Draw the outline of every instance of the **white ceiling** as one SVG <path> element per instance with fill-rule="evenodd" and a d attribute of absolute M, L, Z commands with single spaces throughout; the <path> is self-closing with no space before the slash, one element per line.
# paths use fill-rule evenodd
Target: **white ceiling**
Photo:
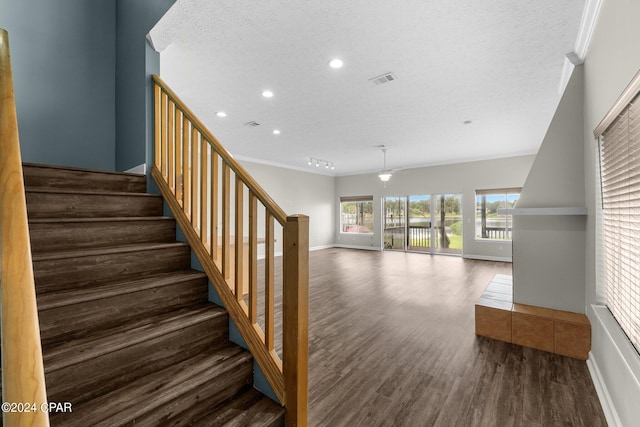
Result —
<path fill-rule="evenodd" d="M 322 172 L 344 175 L 382 170 L 382 152 L 374 146 L 387 145 L 387 166 L 396 169 L 536 153 L 560 98 L 559 89 L 566 53 L 574 51 L 585 0 L 397 0 L 322 0 L 216 1 L 179 0 L 149 33 L 155 47 L 161 51 L 161 77 L 168 83 L 235 157 L 317 172 L 306 164 L 309 157 L 335 162 L 335 170 Z M 392 71 L 396 80 L 376 87 L 368 79 Z M 338 71 L 327 66 L 330 59 L 338 57 L 345 63 Z M 267 88 L 276 95 L 268 100 L 260 95 Z M 226 118 L 215 117 L 216 111 L 226 111 Z M 281 135 L 272 135 L 273 128 L 281 130 Z M 258 127 L 243 125 L 256 120 Z"/>

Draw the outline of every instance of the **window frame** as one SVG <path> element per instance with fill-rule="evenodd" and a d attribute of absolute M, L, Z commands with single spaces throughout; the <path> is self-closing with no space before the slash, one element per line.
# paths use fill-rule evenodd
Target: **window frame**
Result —
<path fill-rule="evenodd" d="M 340 228 L 340 234 L 351 235 L 362 235 L 369 236 L 374 234 L 375 216 L 375 211 L 373 201 L 373 195 L 367 195 L 363 196 L 354 196 L 340 197 L 339 202 Z M 345 227 L 343 205 L 345 203 L 352 203 L 361 204 L 368 203 L 371 207 L 371 217 L 369 232 L 353 231 L 344 231 Z M 358 215 L 356 212 L 356 224 L 345 224 L 348 225 L 354 225 L 357 227 L 363 227 L 365 222 L 359 224 Z"/>
<path fill-rule="evenodd" d="M 476 188 L 474 200 L 475 205 L 474 210 L 474 239 L 479 242 L 511 242 L 513 239 L 513 215 L 509 214 L 502 214 L 499 216 L 504 217 L 504 234 L 507 238 L 495 238 L 478 236 L 478 230 L 477 225 L 479 217 L 481 218 L 481 208 L 479 208 L 478 196 L 504 196 L 503 200 L 505 204 L 505 208 L 510 208 L 509 203 L 509 196 L 516 195 L 518 196 L 513 207 L 515 207 L 520 198 L 522 187 L 512 187 L 510 188 L 477 189 Z"/>

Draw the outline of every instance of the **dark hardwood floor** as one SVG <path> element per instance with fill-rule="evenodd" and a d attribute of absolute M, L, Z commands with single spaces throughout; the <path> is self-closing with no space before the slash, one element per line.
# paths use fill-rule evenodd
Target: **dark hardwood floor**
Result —
<path fill-rule="evenodd" d="M 454 257 L 394 252 L 376 252 L 339 249 L 327 249 L 310 253 L 310 319 L 309 426 L 604 426 L 606 422 L 585 362 L 476 336 L 474 332 L 474 303 L 495 273 L 511 274 L 511 264 L 470 260 Z"/>

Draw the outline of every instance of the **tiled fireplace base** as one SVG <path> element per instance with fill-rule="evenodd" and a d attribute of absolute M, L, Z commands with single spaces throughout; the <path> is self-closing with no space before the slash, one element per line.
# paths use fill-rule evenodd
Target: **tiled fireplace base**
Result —
<path fill-rule="evenodd" d="M 475 305 L 475 313 L 476 335 L 483 336 L 583 360 L 587 360 L 591 342 L 591 330 L 588 318 L 583 314 L 513 303 L 512 284 L 512 276 L 502 275 L 496 275 L 489 284 L 484 292 Z"/>

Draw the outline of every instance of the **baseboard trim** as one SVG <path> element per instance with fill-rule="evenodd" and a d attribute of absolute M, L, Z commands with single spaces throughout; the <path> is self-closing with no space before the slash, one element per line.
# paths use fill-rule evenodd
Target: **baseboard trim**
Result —
<path fill-rule="evenodd" d="M 310 247 L 309 250 L 310 251 L 315 251 L 320 250 L 333 248 L 335 246 L 333 245 L 321 245 L 319 246 Z"/>
<path fill-rule="evenodd" d="M 606 419 L 609 426 L 614 427 L 623 427 L 613 404 L 612 399 L 609 393 L 598 366 L 597 360 L 592 352 L 590 352 L 587 362 L 587 366 L 589 371 Z"/>
<path fill-rule="evenodd" d="M 146 175 L 146 164 L 141 164 L 125 171 L 123 172 L 129 173 Z"/>
<path fill-rule="evenodd" d="M 593 343 L 590 356 L 591 363 L 594 368 L 592 377 L 595 384 L 599 383 L 596 387 L 603 409 L 610 425 L 618 426 L 635 425 L 640 415 L 640 406 L 628 404 L 639 401 L 640 393 L 640 357 L 614 317 L 606 306 L 597 304 L 592 304 L 587 307 L 589 315 L 591 316 Z"/>
<path fill-rule="evenodd" d="M 340 244 L 336 244 L 332 246 L 338 248 L 353 249 L 362 250 L 377 251 L 381 251 L 382 249 L 378 247 L 365 246 L 349 245 Z"/>
<path fill-rule="evenodd" d="M 467 254 L 463 254 L 462 257 L 466 259 L 486 260 L 487 261 L 507 262 L 509 263 L 513 262 L 511 257 L 498 257 L 481 255 Z"/>

